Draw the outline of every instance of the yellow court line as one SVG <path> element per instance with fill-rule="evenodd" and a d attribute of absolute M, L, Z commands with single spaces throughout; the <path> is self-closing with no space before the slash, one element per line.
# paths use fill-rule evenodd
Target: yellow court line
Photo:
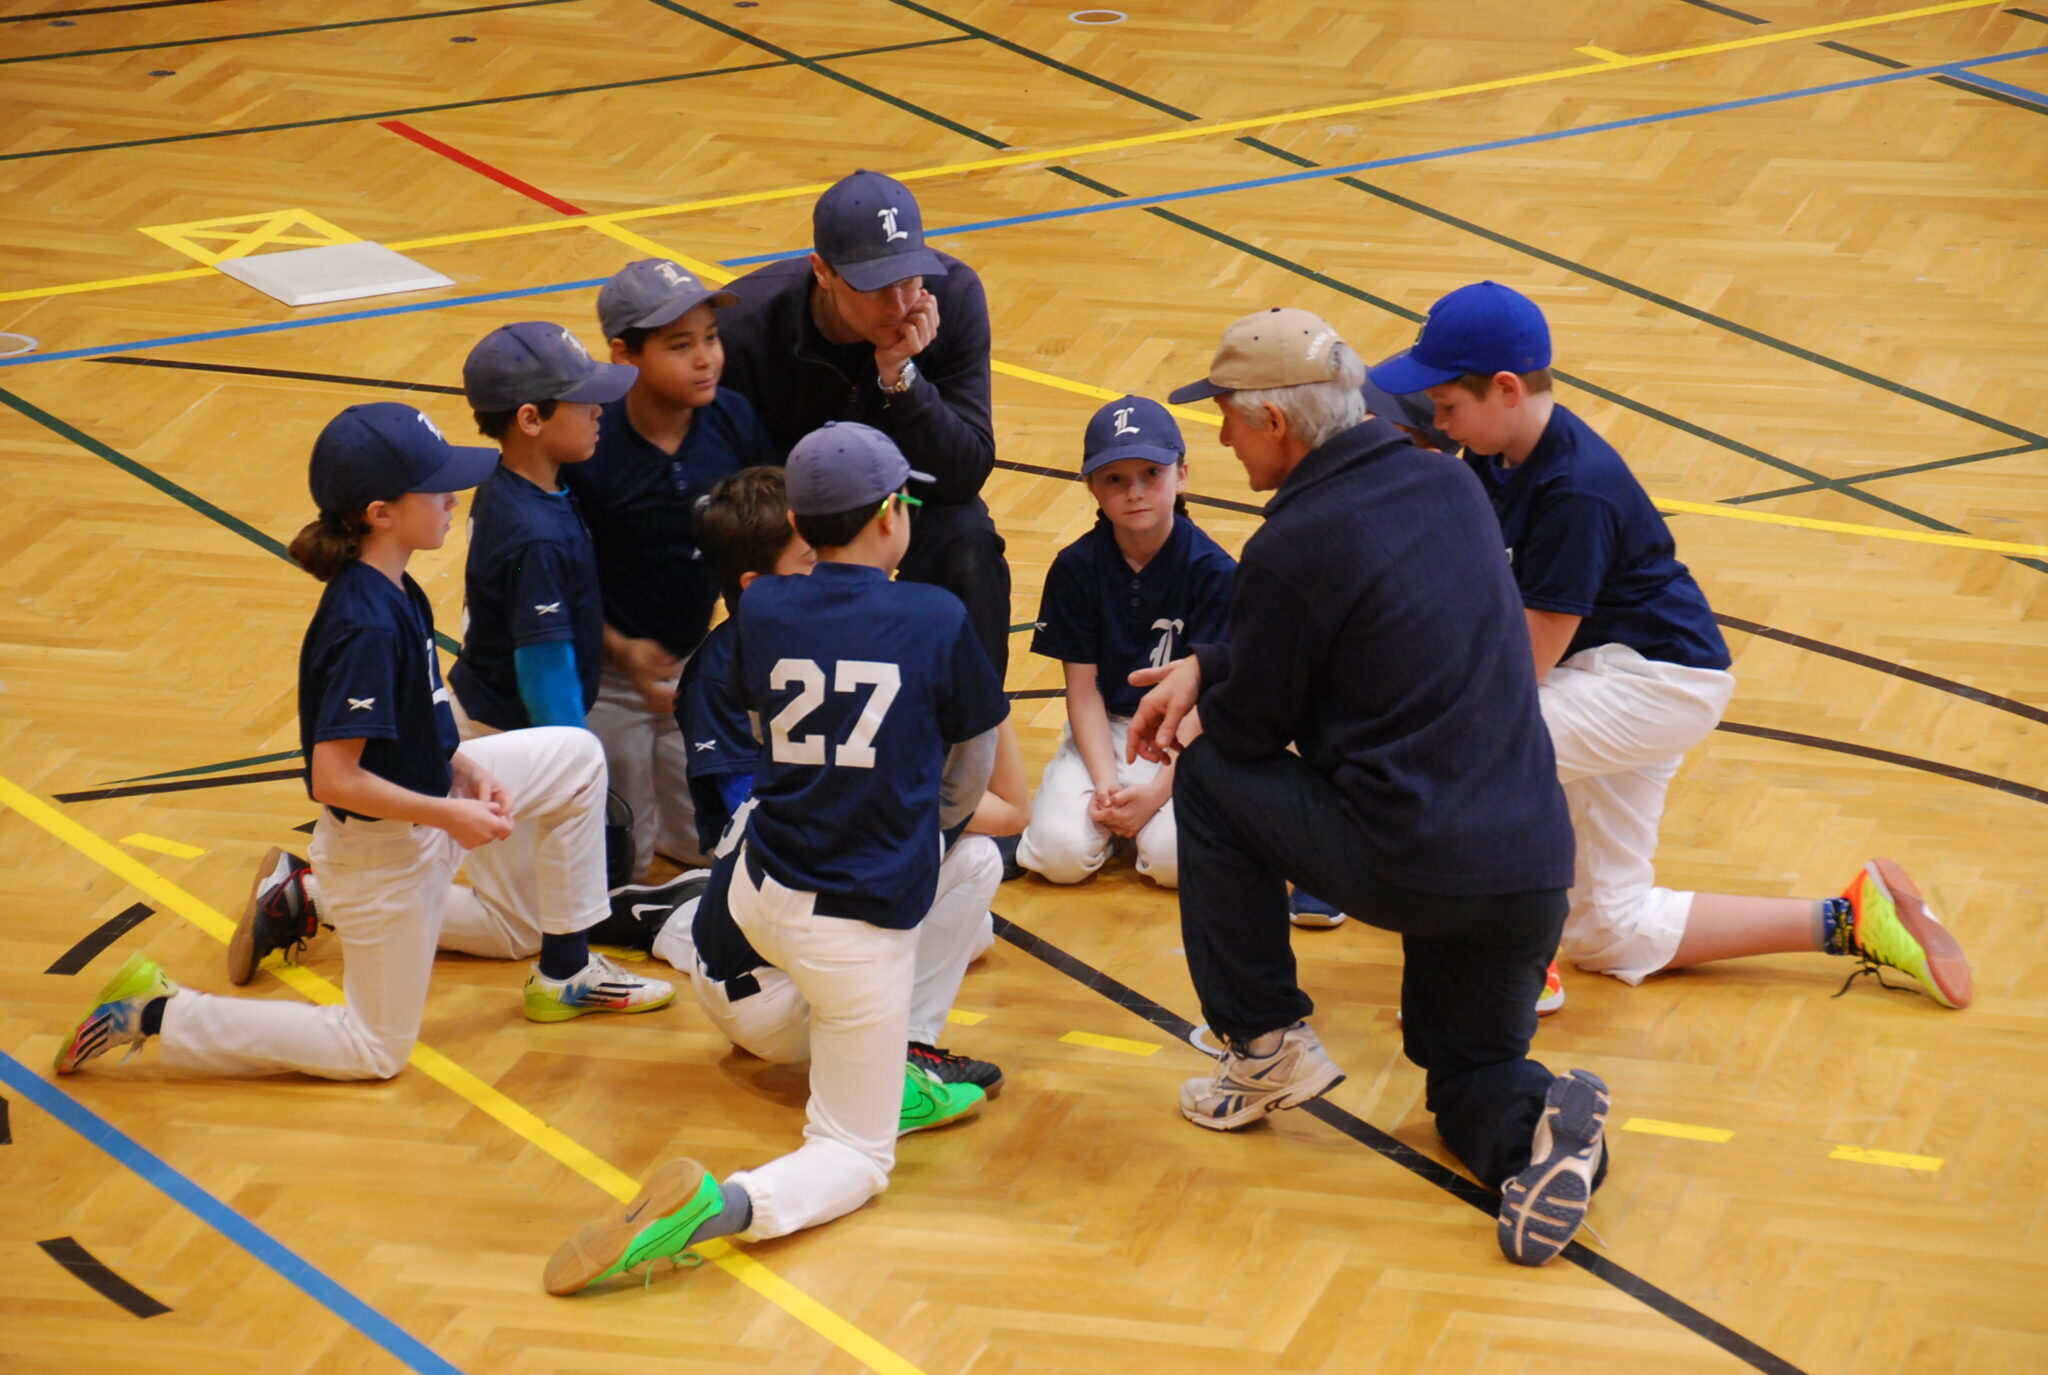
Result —
<path fill-rule="evenodd" d="M 494 1087 L 423 1042 L 416 1042 L 409 1059 L 420 1071 L 623 1203 L 638 1192 L 637 1181 Z M 4 776 L 0 776 L 0 805 L 11 809 L 60 841 L 225 944 L 232 936 L 235 924 L 211 906 L 124 853 Z M 694 1248 L 733 1277 L 847 1353 L 883 1375 L 924 1375 L 917 1367 L 751 1257 L 718 1239 Z M 283 982 L 313 1002 L 332 1005 L 342 1001 L 342 991 L 330 981 L 300 966 L 285 966 L 275 971 Z"/>
<path fill-rule="evenodd" d="M 960 1010 L 956 1008 L 949 1010 L 946 1020 L 948 1023 L 966 1026 L 975 1026 L 987 1020 L 988 1014 Z"/>
<path fill-rule="evenodd" d="M 1698 503 L 1653 495 L 1653 503 L 1666 511 L 1694 514 L 1902 541 L 1975 549 L 2011 555 L 2048 557 L 2048 546 L 1991 540 L 1966 535 L 1935 531 L 1913 531 L 1746 510 L 1715 503 Z"/>
<path fill-rule="evenodd" d="M 1829 1159 L 1892 1167 L 1924 1172 L 1937 1172 L 1945 1164 L 1943 1158 L 1842 1145 L 1838 1145 L 1830 1152 Z"/>
<path fill-rule="evenodd" d="M 1736 1134 L 1731 1130 L 1661 1120 L 1632 1117 L 1622 1124 L 1621 1130 L 1725 1145 Z"/>
<path fill-rule="evenodd" d="M 1152 1055 L 1161 1048 L 1158 1044 L 1104 1035 L 1077 1030 L 1069 1032 L 1059 1038 L 1060 1042 L 1119 1052 L 1142 1057 Z"/>
<path fill-rule="evenodd" d="M 1226 121 L 1192 124 L 1145 134 L 1042 150 L 1020 150 L 994 157 L 891 173 L 901 181 L 919 181 L 1181 141 L 1423 103 L 1725 53 L 2000 4 L 2006 0 L 1949 0 L 1943 3 L 1786 31 L 1751 35 L 1718 43 L 1634 56 L 1613 54 L 1593 63 L 1297 111 L 1272 113 Z M 728 195 L 596 215 L 583 215 L 390 243 L 385 246 L 399 251 L 486 241 L 585 226 L 616 225 L 625 221 L 820 195 L 831 183 L 812 184 Z M 110 289 L 214 274 L 208 268 L 1 292 L 0 302 Z"/>
<path fill-rule="evenodd" d="M 120 843 L 151 851 L 175 858 L 186 859 L 197 858 L 208 853 L 205 849 L 184 843 L 144 833 L 136 833 L 122 838 Z"/>

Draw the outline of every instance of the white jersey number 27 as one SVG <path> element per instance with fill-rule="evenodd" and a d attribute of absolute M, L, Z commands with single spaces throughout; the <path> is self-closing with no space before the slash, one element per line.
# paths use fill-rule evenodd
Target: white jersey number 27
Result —
<path fill-rule="evenodd" d="M 796 697 L 770 720 L 770 754 L 775 762 L 815 766 L 827 763 L 827 741 L 822 734 L 796 734 L 803 721 L 824 702 L 827 691 L 825 670 L 814 660 L 787 658 L 775 662 L 770 675 L 771 690 L 799 689 Z M 838 766 L 873 768 L 877 758 L 872 744 L 901 688 L 900 668 L 894 663 L 840 659 L 832 686 L 836 693 L 852 693 L 864 688 L 872 688 L 846 740 L 837 746 L 831 761 Z"/>

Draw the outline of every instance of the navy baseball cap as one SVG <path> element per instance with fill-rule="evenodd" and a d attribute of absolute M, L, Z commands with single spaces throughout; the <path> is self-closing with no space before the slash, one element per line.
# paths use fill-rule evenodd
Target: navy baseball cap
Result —
<path fill-rule="evenodd" d="M 911 468 L 894 441 L 878 430 L 857 422 L 828 422 L 798 440 L 789 453 L 785 471 L 788 510 L 799 515 L 832 515 L 878 504 L 910 481 L 933 482 L 935 478 Z"/>
<path fill-rule="evenodd" d="M 1434 425 L 1435 406 L 1425 392 L 1391 394 L 1375 384 L 1369 372 L 1360 390 L 1368 409 L 1374 415 L 1420 432 L 1431 446 L 1448 453 L 1456 453 L 1460 446 Z M 1376 366 L 1384 366 L 1400 356 L 1395 355 Z"/>
<path fill-rule="evenodd" d="M 551 323 L 534 321 L 503 325 L 484 337 L 469 353 L 463 367 L 464 391 L 472 408 L 482 412 L 509 411 L 526 404 L 549 400 L 602 404 L 620 399 L 633 387 L 639 370 L 631 366 L 597 362 L 570 330 Z"/>
<path fill-rule="evenodd" d="M 621 337 L 630 328 L 654 328 L 670 324 L 702 303 L 721 308 L 738 304 L 738 297 L 732 292 L 705 286 L 698 277 L 667 259 L 644 259 L 629 264 L 614 274 L 601 290 L 597 302 L 598 318 L 607 340 Z"/>
<path fill-rule="evenodd" d="M 1101 407 L 1091 419 L 1085 432 L 1081 476 L 1086 476 L 1108 464 L 1125 459 L 1142 459 L 1159 464 L 1177 464 L 1185 459 L 1185 441 L 1172 415 L 1161 404 L 1131 394 Z"/>
<path fill-rule="evenodd" d="M 903 184 L 881 173 L 859 170 L 830 187 L 817 201 L 813 211 L 814 247 L 819 256 L 857 291 L 873 291 L 908 278 L 944 276 L 947 269 L 937 254 L 925 247 L 921 212 L 915 199 Z"/>
<path fill-rule="evenodd" d="M 1525 373 L 1549 366 L 1552 356 L 1550 334 L 1541 308 L 1522 294 L 1490 280 L 1462 287 L 1441 298 L 1431 309 L 1413 347 L 1370 370 L 1370 380 L 1391 395 L 1427 390 L 1468 374 Z"/>
<path fill-rule="evenodd" d="M 410 492 L 446 493 L 474 488 L 497 467 L 499 456 L 496 448 L 452 445 L 425 414 L 410 406 L 393 401 L 351 405 L 328 423 L 315 441 L 309 469 L 309 486 L 318 510 L 325 515 L 342 516 L 357 514 L 373 501 L 390 500 Z"/>

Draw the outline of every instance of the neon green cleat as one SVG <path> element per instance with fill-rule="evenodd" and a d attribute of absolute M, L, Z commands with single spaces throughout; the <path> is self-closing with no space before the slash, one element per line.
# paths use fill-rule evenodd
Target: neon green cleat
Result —
<path fill-rule="evenodd" d="M 723 1210 L 721 1185 L 697 1161 L 685 1158 L 669 1162 L 651 1176 L 632 1201 L 608 1218 L 587 1224 L 552 1254 L 544 1273 L 544 1285 L 550 1294 L 569 1295 L 641 1265 L 687 1253 L 697 1231 Z"/>
<path fill-rule="evenodd" d="M 1910 877 L 1895 861 L 1879 857 L 1866 864 L 1843 893 L 1853 912 L 1852 921 L 1838 925 L 1837 945 L 1828 952 L 1853 956 L 1862 961 L 1864 972 L 1890 966 L 1910 976 L 1923 992 L 1946 1008 L 1959 1009 L 1969 1005 L 1974 991 L 1970 967 L 1957 942 L 1929 909 Z"/>
<path fill-rule="evenodd" d="M 985 1101 L 986 1095 L 981 1087 L 971 1084 L 945 1083 L 915 1063 L 906 1063 L 899 1123 L 899 1136 L 939 1126 L 968 1114 Z"/>
<path fill-rule="evenodd" d="M 102 989 L 92 1009 L 76 1024 L 71 1035 L 54 1060 L 54 1072 L 65 1076 L 118 1044 L 129 1044 L 131 1057 L 146 1038 L 141 1029 L 142 1012 L 150 1001 L 176 993 L 176 987 L 153 960 L 139 952 L 132 955 Z"/>
<path fill-rule="evenodd" d="M 674 994 L 669 982 L 631 972 L 606 957 L 593 951 L 584 969 L 567 980 L 552 980 L 535 969 L 524 988 L 524 1007 L 526 1020 L 543 1023 L 558 1022 L 597 1012 L 643 1013 L 668 1005 Z"/>

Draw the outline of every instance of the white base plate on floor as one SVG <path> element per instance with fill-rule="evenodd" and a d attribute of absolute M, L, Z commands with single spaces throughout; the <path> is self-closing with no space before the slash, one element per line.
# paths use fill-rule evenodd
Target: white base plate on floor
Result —
<path fill-rule="evenodd" d="M 355 242 L 235 258 L 215 264 L 217 270 L 290 306 L 298 307 L 452 286 L 454 281 L 375 242 Z"/>

